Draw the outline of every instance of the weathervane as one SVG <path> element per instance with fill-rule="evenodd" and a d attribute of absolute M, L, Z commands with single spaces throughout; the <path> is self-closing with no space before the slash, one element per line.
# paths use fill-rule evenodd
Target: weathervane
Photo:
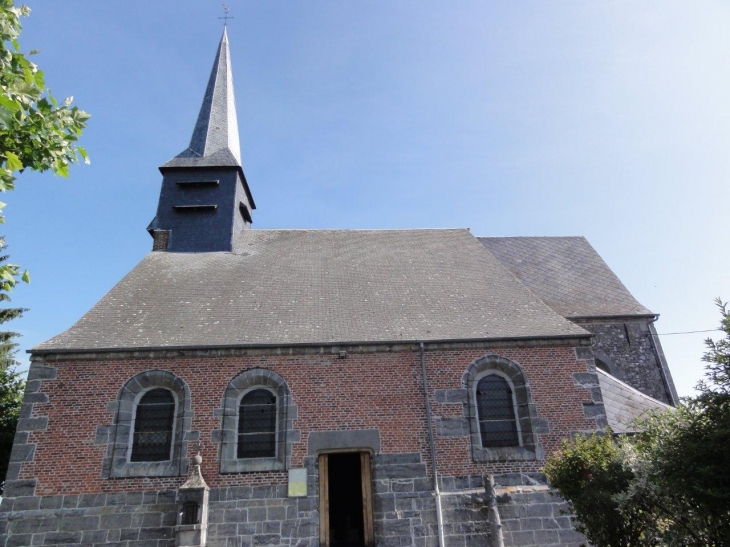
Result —
<path fill-rule="evenodd" d="M 223 3 L 222 6 L 223 6 L 224 16 L 218 18 L 224 20 L 224 26 L 227 26 L 227 21 L 228 19 L 232 19 L 235 18 L 229 15 L 229 14 L 231 7 Z"/>

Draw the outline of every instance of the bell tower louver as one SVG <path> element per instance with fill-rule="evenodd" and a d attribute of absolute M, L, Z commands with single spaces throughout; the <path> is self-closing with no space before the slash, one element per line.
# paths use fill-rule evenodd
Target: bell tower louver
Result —
<path fill-rule="evenodd" d="M 231 251 L 233 237 L 236 232 L 250 227 L 255 204 L 241 166 L 239 137 L 228 38 L 224 29 L 199 113 L 188 148 L 160 167 L 163 178 L 157 214 L 147 229 L 154 239 L 153 250 L 177 252 L 200 252 Z"/>

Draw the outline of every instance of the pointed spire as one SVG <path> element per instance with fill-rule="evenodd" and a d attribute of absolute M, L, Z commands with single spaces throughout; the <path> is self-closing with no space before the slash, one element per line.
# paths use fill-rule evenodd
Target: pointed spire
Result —
<path fill-rule="evenodd" d="M 162 167 L 187 166 L 241 166 L 240 147 L 229 46 L 226 28 L 223 33 L 191 140 L 188 148 L 167 163 Z"/>
<path fill-rule="evenodd" d="M 189 147 L 159 168 L 163 176 L 162 187 L 156 216 L 147 228 L 154 240 L 153 249 L 158 251 L 181 252 L 231 252 L 234 236 L 241 230 L 251 228 L 252 213 L 256 206 L 241 165 L 239 138 L 227 32 L 224 30 Z"/>

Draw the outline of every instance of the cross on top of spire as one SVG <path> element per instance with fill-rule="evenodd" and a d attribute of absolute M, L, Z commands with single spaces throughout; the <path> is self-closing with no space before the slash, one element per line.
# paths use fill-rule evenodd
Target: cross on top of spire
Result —
<path fill-rule="evenodd" d="M 229 13 L 231 9 L 232 8 L 224 3 L 222 5 L 224 13 L 223 17 L 219 17 L 219 19 L 223 19 L 224 21 L 224 27 L 227 26 L 227 20 L 229 19 L 233 19 L 234 17 L 229 15 Z"/>

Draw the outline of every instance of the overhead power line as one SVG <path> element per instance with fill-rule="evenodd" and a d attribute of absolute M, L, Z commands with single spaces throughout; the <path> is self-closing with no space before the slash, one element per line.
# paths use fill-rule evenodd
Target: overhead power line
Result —
<path fill-rule="evenodd" d="M 679 332 L 661 333 L 657 333 L 654 335 L 658 336 L 677 335 L 687 334 L 702 333 L 722 331 L 722 329 L 710 329 L 706 330 L 686 331 Z"/>

